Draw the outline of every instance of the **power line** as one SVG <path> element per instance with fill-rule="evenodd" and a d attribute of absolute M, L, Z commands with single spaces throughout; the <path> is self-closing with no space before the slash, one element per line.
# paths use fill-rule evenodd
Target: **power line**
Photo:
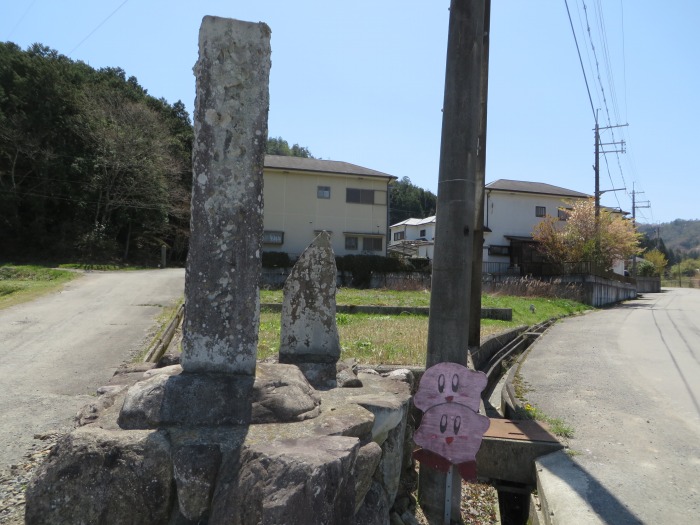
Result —
<path fill-rule="evenodd" d="M 582 71 L 584 78 L 589 99 L 594 119 L 597 119 L 596 113 L 592 99 L 590 90 L 585 70 L 582 59 L 577 37 L 574 28 L 568 4 L 568 0 L 564 0 L 572 32 L 574 38 L 579 59 Z"/>
<path fill-rule="evenodd" d="M 586 22 L 586 30 L 594 60 L 596 76 L 600 91 L 602 104 L 604 108 L 607 122 L 610 129 L 613 143 L 617 143 L 614 130 L 617 126 L 613 126 L 610 107 L 608 103 L 608 98 L 612 105 L 612 112 L 618 122 L 620 118 L 620 113 L 612 66 L 602 5 L 600 0 L 594 0 L 596 26 L 598 31 L 603 64 L 609 92 L 606 91 L 597 51 L 592 32 L 586 2 L 582 0 L 584 15 Z M 618 170 L 624 187 L 628 187 L 619 153 L 624 150 L 614 150 Z M 610 164 L 605 151 L 603 151 L 609 178 L 614 187 L 615 184 L 610 171 Z M 621 207 L 619 200 L 616 194 L 617 205 Z"/>
<path fill-rule="evenodd" d="M 626 69 L 626 51 L 625 42 L 624 19 L 624 15 L 623 0 L 620 0 L 621 18 L 622 49 L 623 61 L 623 82 L 624 88 L 625 110 L 625 120 L 627 120 L 628 109 L 627 104 L 627 92 Z"/>
<path fill-rule="evenodd" d="M 68 53 L 68 56 L 72 55 L 72 53 L 76 50 L 87 40 L 98 30 L 118 11 L 129 1 L 125 0 L 113 11 L 101 22 L 84 38 Z"/>
<path fill-rule="evenodd" d="M 21 24 L 24 19 L 31 9 L 36 2 L 36 0 L 33 0 L 21 16 L 20 18 L 8 35 L 8 40 L 12 37 L 14 33 L 18 28 Z"/>

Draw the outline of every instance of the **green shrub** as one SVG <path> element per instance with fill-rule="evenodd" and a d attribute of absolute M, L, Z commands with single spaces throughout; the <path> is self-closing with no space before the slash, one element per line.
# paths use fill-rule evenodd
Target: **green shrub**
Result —
<path fill-rule="evenodd" d="M 649 261 L 645 260 L 637 262 L 637 276 L 644 277 L 651 277 L 657 275 L 657 273 L 655 265 Z"/>
<path fill-rule="evenodd" d="M 346 255 L 346 256 L 336 256 L 336 264 L 338 271 L 352 273 L 352 279 L 350 286 L 358 288 L 365 288 L 369 287 L 372 273 L 384 273 L 410 271 L 407 265 L 401 260 L 395 258 L 372 255 Z"/>
<path fill-rule="evenodd" d="M 265 250 L 262 254 L 262 266 L 266 268 L 287 268 L 292 266 L 291 260 L 289 256 L 286 252 L 265 252 Z"/>

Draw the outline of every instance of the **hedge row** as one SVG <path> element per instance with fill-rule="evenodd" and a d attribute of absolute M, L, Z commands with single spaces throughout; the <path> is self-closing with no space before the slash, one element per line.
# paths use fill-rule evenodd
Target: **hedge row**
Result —
<path fill-rule="evenodd" d="M 336 256 L 336 266 L 341 275 L 347 273 L 352 274 L 351 286 L 360 287 L 369 286 L 372 273 L 386 273 L 430 271 L 429 261 L 425 259 L 413 260 L 373 255 L 347 255 L 343 256 Z M 287 268 L 293 266 L 293 262 L 286 252 L 262 252 L 262 266 L 268 268 Z"/>

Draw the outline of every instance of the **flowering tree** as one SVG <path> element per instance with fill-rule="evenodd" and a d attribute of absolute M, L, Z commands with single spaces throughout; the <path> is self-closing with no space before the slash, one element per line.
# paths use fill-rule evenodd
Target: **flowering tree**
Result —
<path fill-rule="evenodd" d="M 662 252 L 657 249 L 653 249 L 643 254 L 644 259 L 652 265 L 654 270 L 652 275 L 662 276 L 668 263 L 666 256 Z"/>
<path fill-rule="evenodd" d="M 596 227 L 595 206 L 593 199 L 571 203 L 571 209 L 567 210 L 567 221 L 562 221 L 549 215 L 533 229 L 533 238 L 540 243 L 540 249 L 552 262 L 565 263 L 591 262 L 606 269 L 611 268 L 615 260 L 625 260 L 639 253 L 639 236 L 635 231 L 632 222 L 601 208 Z"/>

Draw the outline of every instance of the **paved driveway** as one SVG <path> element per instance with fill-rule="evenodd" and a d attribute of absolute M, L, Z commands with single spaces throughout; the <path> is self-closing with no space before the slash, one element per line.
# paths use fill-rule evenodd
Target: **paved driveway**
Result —
<path fill-rule="evenodd" d="M 532 390 L 527 395 L 528 400 L 551 416 L 562 418 L 574 428 L 575 436 L 569 443 L 576 455 L 573 459 L 590 475 L 590 483 L 584 495 L 605 523 L 687 524 L 700 522 L 700 502 L 700 290 L 669 289 L 622 305 L 558 322 L 534 345 L 522 368 L 522 375 Z"/>
<path fill-rule="evenodd" d="M 90 272 L 67 284 L 61 292 L 45 296 L 37 300 L 0 311 L 0 470 L 19 462 L 32 443 L 33 435 L 72 428 L 72 420 L 78 409 L 89 401 L 99 386 L 106 384 L 118 366 L 132 357 L 143 345 L 156 316 L 167 306 L 178 300 L 184 294 L 184 269 L 167 269 L 163 270 L 124 272 Z"/>

